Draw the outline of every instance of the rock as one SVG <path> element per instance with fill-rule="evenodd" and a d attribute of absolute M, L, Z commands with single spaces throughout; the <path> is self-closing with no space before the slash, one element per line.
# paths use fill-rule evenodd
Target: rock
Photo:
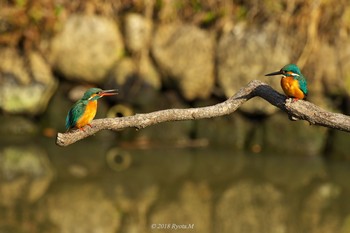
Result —
<path fill-rule="evenodd" d="M 238 91 L 242 87 L 247 85 L 251 80 L 258 79 L 271 85 L 278 91 L 283 93 L 279 83 L 281 78 L 275 77 L 264 77 L 264 74 L 278 70 L 290 62 L 290 52 L 286 45 L 281 43 L 276 43 L 277 25 L 271 24 L 261 28 L 248 28 L 241 24 L 237 24 L 231 33 L 226 33 L 220 38 L 217 50 L 217 59 L 218 81 L 219 85 L 224 91 L 226 97 L 230 97 Z M 249 113 L 260 114 L 270 114 L 275 112 L 277 108 L 257 97 L 254 101 L 249 101 L 239 108 Z M 278 36 L 279 40 L 286 38 L 282 33 Z"/>
<path fill-rule="evenodd" d="M 60 132 L 64 132 L 65 130 L 65 120 L 68 112 L 74 103 L 74 102 L 69 100 L 70 94 L 65 86 L 60 84 L 55 94 L 50 101 L 50 103 L 47 108 L 43 115 L 40 118 L 40 126 L 44 128 L 45 129 L 52 129 L 56 130 Z"/>
<path fill-rule="evenodd" d="M 264 232 L 275 233 L 286 232 L 287 212 L 285 208 L 285 204 L 282 193 L 273 186 L 268 184 L 260 183 L 255 184 L 247 181 L 242 181 L 228 188 L 219 201 L 215 213 L 214 229 L 218 232 L 224 233 L 229 232 Z"/>
<path fill-rule="evenodd" d="M 128 81 L 128 79 L 130 79 L 137 74 L 137 68 L 135 63 L 132 58 L 126 57 L 122 59 L 114 66 L 110 75 L 113 80 L 113 81 L 117 86 L 121 86 L 127 83 Z"/>
<path fill-rule="evenodd" d="M 133 53 L 141 52 L 142 50 L 146 48 L 147 49 L 150 45 L 153 25 L 151 21 L 142 16 L 142 15 L 134 13 L 128 13 L 125 17 L 124 22 L 125 40 L 125 44 L 127 48 L 128 49 Z"/>
<path fill-rule="evenodd" d="M 333 96 L 338 96 L 346 94 L 346 89 L 343 84 L 344 80 L 343 74 L 347 74 L 342 68 L 342 64 L 346 63 L 340 61 L 338 53 L 335 47 L 331 46 L 327 43 L 322 43 L 321 46 L 317 46 L 317 49 L 314 49 L 311 54 L 305 65 L 302 69 L 303 74 L 307 77 L 309 93 L 307 99 L 307 100 L 329 111 L 337 111 L 336 106 L 327 95 Z M 343 59 L 344 62 L 347 59 Z"/>
<path fill-rule="evenodd" d="M 93 15 L 71 15 L 65 24 L 62 31 L 53 39 L 51 49 L 51 60 L 53 65 L 56 70 L 64 75 L 67 79 L 74 80 L 85 81 L 95 83 L 101 83 L 105 78 L 108 72 L 115 63 L 121 56 L 123 52 L 123 44 L 121 35 L 116 23 L 112 20 L 105 17 Z"/>
<path fill-rule="evenodd" d="M 208 186 L 204 183 L 194 184 L 196 183 L 188 182 L 183 185 L 179 191 L 179 195 L 178 199 L 172 202 L 168 202 L 164 205 L 156 206 L 150 217 L 150 223 L 156 226 L 169 224 L 169 229 L 167 225 L 163 228 L 154 228 L 163 232 L 174 231 L 182 233 L 183 232 L 199 232 L 204 233 L 211 232 L 212 220 L 211 212 L 212 208 L 210 202 L 212 194 Z"/>
<path fill-rule="evenodd" d="M 160 75 L 157 70 L 155 66 L 151 60 L 149 56 L 144 56 L 140 59 L 139 64 L 139 74 L 143 81 L 150 85 L 152 87 L 156 90 L 159 90 L 161 87 L 161 79 Z"/>
<path fill-rule="evenodd" d="M 26 113 L 34 115 L 41 113 L 46 109 L 47 105 L 57 86 L 57 82 L 51 72 L 50 68 L 41 55 L 35 51 L 30 51 L 25 58 L 16 50 L 12 48 L 4 48 L 0 50 L 0 60 L 4 62 L 0 62 L 0 108 L 6 112 L 15 114 Z"/>
<path fill-rule="evenodd" d="M 125 45 L 132 55 L 132 59 L 128 57 L 124 57 L 122 61 L 119 62 L 113 70 L 112 73 L 113 78 L 115 79 L 117 84 L 122 85 L 130 81 L 129 79 L 136 76 L 143 83 L 150 86 L 155 89 L 159 90 L 161 86 L 161 81 L 160 76 L 158 72 L 149 55 L 149 49 L 150 49 L 153 25 L 153 22 L 139 14 L 133 13 L 128 13 L 124 19 Z"/>
<path fill-rule="evenodd" d="M 75 185 L 61 186 L 60 189 L 48 195 L 47 209 L 48 217 L 53 224 L 57 226 L 60 232 L 72 232 L 79 233 L 94 232 L 113 233 L 118 231 L 121 223 L 121 215 L 111 201 L 107 198 L 101 190 L 101 188 L 91 184 L 82 184 L 78 185 L 74 184 Z"/>
<path fill-rule="evenodd" d="M 349 49 L 350 49 L 349 44 L 349 38 L 345 41 L 339 42 L 333 50 L 333 56 L 329 58 L 329 55 L 324 55 L 322 60 L 326 60 L 328 63 L 324 62 L 324 67 L 333 68 L 336 72 L 324 76 L 325 80 L 325 90 L 332 90 L 331 94 L 335 95 L 344 94 L 350 95 L 350 65 L 349 58 L 350 54 Z M 333 65 L 333 66 L 328 67 L 329 63 Z M 336 63 L 336 66 L 334 67 L 333 63 Z"/>
<path fill-rule="evenodd" d="M 4 206 L 11 207 L 15 206 L 20 201 L 24 201 L 28 203 L 33 203 L 43 196 L 51 183 L 53 176 L 52 166 L 48 158 L 46 153 L 39 148 L 35 147 L 7 147 L 0 151 L 0 180 L 1 184 L 0 189 L 0 204 Z"/>
<path fill-rule="evenodd" d="M 112 82 L 119 86 L 127 85 L 135 81 L 134 79 L 138 79 L 142 83 L 156 90 L 159 90 L 161 86 L 161 82 L 160 77 L 156 69 L 148 56 L 143 58 L 145 59 L 141 59 L 138 64 L 131 58 L 126 57 L 121 59 L 112 70 L 110 74 L 110 78 Z"/>
<path fill-rule="evenodd" d="M 344 87 L 341 83 L 343 82 L 342 77 L 342 71 L 339 67 L 339 62 L 338 58 L 340 51 L 337 52 L 337 48 L 333 47 L 326 43 L 322 44 L 322 46 L 318 46 L 310 55 L 309 62 L 305 65 L 305 69 L 309 66 L 311 70 L 307 76 L 309 83 L 308 87 L 310 90 L 310 97 L 312 97 L 315 91 L 322 92 L 324 89 L 327 94 L 334 95 L 338 95 L 345 92 Z M 317 101 L 316 97 L 313 101 Z M 348 50 L 345 48 L 344 52 Z M 326 93 L 322 93 L 323 95 Z"/>
<path fill-rule="evenodd" d="M 212 90 L 214 83 L 214 39 L 208 32 L 191 25 L 173 24 L 160 25 L 155 34 L 152 46 L 152 51 L 155 61 L 163 75 L 170 78 L 178 87 L 184 97 L 188 100 L 193 100 L 197 98 L 205 98 L 209 96 Z"/>
<path fill-rule="evenodd" d="M 27 70 L 26 69 L 26 62 L 21 56 L 18 50 L 17 50 L 13 48 L 1 48 L 0 51 L 0 57 L 2 62 L 0 64 L 1 70 L 0 68 L 1 73 L 2 83 L 5 78 L 9 79 L 11 78 L 15 80 L 20 84 L 22 85 L 26 85 L 30 84 L 31 80 L 30 76 Z"/>
<path fill-rule="evenodd" d="M 116 97 L 118 101 L 124 104 L 128 104 L 133 106 L 148 107 L 149 105 L 153 106 L 156 98 L 161 94 L 156 90 L 159 90 L 161 84 L 159 75 L 151 63 L 142 63 L 137 64 L 134 60 L 128 57 L 124 57 L 126 58 L 121 59 L 112 70 L 109 75 L 108 88 L 114 88 L 118 89 L 118 94 Z"/>

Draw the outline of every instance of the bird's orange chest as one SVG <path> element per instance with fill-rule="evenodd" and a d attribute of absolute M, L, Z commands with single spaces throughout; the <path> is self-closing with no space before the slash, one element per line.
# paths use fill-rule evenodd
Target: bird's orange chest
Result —
<path fill-rule="evenodd" d="M 283 77 L 281 80 L 281 86 L 283 90 L 288 97 L 295 97 L 293 98 L 303 99 L 305 96 L 303 92 L 301 90 L 298 81 L 292 77 Z"/>
<path fill-rule="evenodd" d="M 89 101 L 81 118 L 78 119 L 76 126 L 79 128 L 80 128 L 88 124 L 92 121 L 96 114 L 97 108 L 97 102 L 96 100 L 94 101 Z"/>

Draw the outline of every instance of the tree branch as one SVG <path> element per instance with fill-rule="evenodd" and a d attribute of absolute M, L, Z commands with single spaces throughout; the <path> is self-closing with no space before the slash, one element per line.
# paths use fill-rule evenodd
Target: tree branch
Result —
<path fill-rule="evenodd" d="M 273 89 L 267 84 L 257 80 L 253 80 L 246 86 L 240 89 L 235 95 L 223 102 L 212 106 L 196 108 L 182 109 L 172 109 L 164 110 L 143 114 L 137 114 L 133 116 L 114 118 L 97 119 L 92 121 L 92 128 L 86 126 L 83 130 L 74 130 L 64 133 L 58 133 L 56 140 L 56 144 L 60 146 L 67 146 L 77 141 L 92 135 L 101 130 L 113 130 L 117 131 L 132 127 L 139 129 L 159 123 L 171 121 L 177 121 L 192 120 L 217 117 L 230 114 L 234 112 L 243 104 L 248 100 L 254 97 L 259 96 L 275 106 L 286 112 L 291 120 L 305 120 L 312 124 L 340 130 L 350 132 L 350 117 L 343 114 L 328 112 L 317 106 L 309 102 L 301 100 L 293 102 Z"/>

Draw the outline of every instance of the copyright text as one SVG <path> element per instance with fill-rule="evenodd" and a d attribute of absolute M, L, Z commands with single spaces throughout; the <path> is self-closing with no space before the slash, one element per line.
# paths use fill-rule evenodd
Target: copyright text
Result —
<path fill-rule="evenodd" d="M 156 223 L 158 224 L 151 224 L 151 229 L 172 229 L 170 230 L 190 229 L 188 230 L 194 229 L 194 224 L 178 224 L 172 223 L 162 224 Z"/>

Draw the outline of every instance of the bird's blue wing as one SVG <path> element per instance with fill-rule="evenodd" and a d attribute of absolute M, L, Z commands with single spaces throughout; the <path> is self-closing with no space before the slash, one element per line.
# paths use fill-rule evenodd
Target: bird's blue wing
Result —
<path fill-rule="evenodd" d="M 299 76 L 298 80 L 300 88 L 305 95 L 309 94 L 308 93 L 307 83 L 305 78 L 300 78 Z"/>
<path fill-rule="evenodd" d="M 82 101 L 77 101 L 79 102 L 75 103 L 68 113 L 66 119 L 66 125 L 65 125 L 67 130 L 74 128 L 79 118 L 83 115 L 87 104 Z"/>

